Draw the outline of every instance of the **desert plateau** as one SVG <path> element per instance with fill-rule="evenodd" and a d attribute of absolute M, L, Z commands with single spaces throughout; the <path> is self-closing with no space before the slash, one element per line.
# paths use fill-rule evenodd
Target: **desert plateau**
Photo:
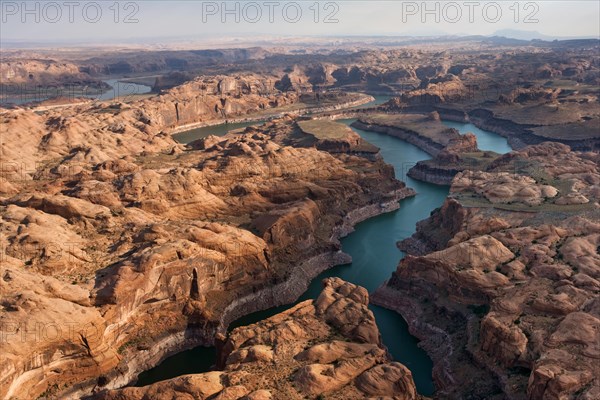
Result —
<path fill-rule="evenodd" d="M 504 17 L 492 30 L 488 9 L 498 3 L 483 1 L 481 22 L 448 24 L 450 2 L 423 3 L 387 2 L 243 3 L 141 1 L 106 3 L 3 2 L 0 77 L 0 399 L 183 400 L 427 400 L 600 400 L 600 47 L 599 4 L 578 1 L 567 15 L 561 2 L 503 4 Z M 521 19 L 531 7 L 539 9 L 537 31 L 522 30 Z M 99 19 L 90 24 L 90 7 Z M 429 16 L 440 11 L 438 23 Z"/>

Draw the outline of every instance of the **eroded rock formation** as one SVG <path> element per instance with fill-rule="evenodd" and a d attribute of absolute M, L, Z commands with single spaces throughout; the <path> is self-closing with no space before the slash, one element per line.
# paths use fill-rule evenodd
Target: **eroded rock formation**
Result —
<path fill-rule="evenodd" d="M 160 398 L 229 399 L 297 399 L 326 397 L 333 399 L 389 398 L 410 400 L 423 398 L 417 394 L 411 373 L 406 367 L 399 363 L 391 361 L 381 343 L 379 332 L 372 313 L 368 308 L 368 295 L 365 289 L 336 278 L 324 279 L 324 290 L 317 299 L 303 302 L 282 313 L 253 325 L 237 328 L 229 335 L 220 355 L 224 364 L 222 370 L 208 373 L 184 376 L 138 388 L 128 388 L 100 393 L 94 398 L 103 400 Z"/>
<path fill-rule="evenodd" d="M 3 338 L 1 397 L 34 398 L 42 394 L 59 397 L 85 395 L 93 386 L 120 387 L 171 353 L 202 344 L 213 344 L 215 334 L 224 332 L 231 321 L 251 312 L 294 301 L 304 291 L 311 279 L 327 268 L 350 260 L 340 249 L 339 237 L 350 231 L 356 222 L 398 207 L 398 200 L 413 193 L 394 178 L 393 169 L 373 154 L 367 157 L 349 152 L 328 153 L 298 142 L 298 128 L 290 117 L 219 138 L 209 137 L 186 148 L 159 131 L 165 120 L 149 107 L 97 105 L 91 108 L 39 115 L 25 111 L 10 111 L 3 115 L 15 135 L 3 137 L 3 157 L 12 168 L 3 172 L 1 203 L 2 214 L 1 321 Z M 23 161 L 37 165 L 37 170 L 23 171 L 18 168 Z M 124 124 L 117 129 L 108 129 L 113 124 Z"/>
<path fill-rule="evenodd" d="M 598 164 L 585 154 L 572 152 L 567 146 L 554 143 L 544 143 L 499 157 L 487 172 L 461 172 L 454 179 L 450 197 L 444 206 L 418 225 L 417 235 L 400 245 L 411 254 L 404 258 L 391 279 L 374 294 L 374 302 L 399 311 L 408 320 L 412 332 L 424 340 L 424 345 L 435 361 L 434 376 L 444 396 L 471 395 L 476 396 L 523 399 L 595 398 L 599 396 L 598 369 L 600 334 L 599 292 L 600 260 L 598 249 L 600 234 L 599 196 L 600 172 Z M 478 365 L 484 365 L 488 372 L 483 372 Z M 499 388 L 504 394 L 495 394 Z"/>

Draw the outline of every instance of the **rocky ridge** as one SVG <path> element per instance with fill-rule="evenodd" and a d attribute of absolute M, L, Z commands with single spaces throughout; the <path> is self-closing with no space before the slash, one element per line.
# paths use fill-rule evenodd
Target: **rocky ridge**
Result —
<path fill-rule="evenodd" d="M 336 278 L 324 279 L 324 290 L 317 299 L 303 302 L 282 313 L 255 324 L 238 328 L 231 332 L 220 353 L 223 366 L 222 370 L 200 374 L 187 375 L 139 388 L 128 388 L 100 393 L 94 399 L 114 400 L 119 399 L 176 398 L 205 399 L 297 399 L 326 397 L 332 399 L 390 398 L 411 400 L 423 398 L 417 394 L 410 371 L 400 363 L 392 362 L 381 342 L 379 332 L 372 313 L 368 309 L 368 295 L 365 289 Z"/>
<path fill-rule="evenodd" d="M 450 199 L 428 219 L 418 224 L 417 234 L 399 246 L 410 254 L 402 260 L 392 278 L 373 295 L 373 302 L 398 311 L 407 319 L 412 332 L 420 338 L 435 362 L 434 377 L 440 389 L 438 396 L 451 398 L 459 394 L 492 398 L 535 399 L 574 398 L 589 399 L 598 397 L 598 355 L 600 339 L 599 287 L 600 261 L 598 249 L 600 235 L 599 196 L 600 173 L 597 154 L 572 152 L 567 146 L 554 143 L 544 143 L 499 157 L 487 172 L 461 172 L 454 179 Z"/>
<path fill-rule="evenodd" d="M 83 127 L 87 117 L 59 119 L 21 113 L 14 119 L 27 118 L 39 134 L 39 141 L 23 142 L 23 158 L 38 162 L 39 169 L 23 177 L 8 172 L 2 182 L 2 260 L 0 290 L 3 299 L 0 318 L 6 340 L 2 354 L 2 397 L 79 396 L 96 387 L 120 387 L 171 353 L 202 344 L 214 344 L 215 335 L 224 331 L 231 320 L 257 310 L 295 301 L 313 277 L 330 266 L 350 261 L 341 251 L 338 239 L 360 220 L 397 208 L 399 199 L 414 194 L 394 178 L 393 169 L 377 157 L 340 152 L 329 153 L 298 142 L 303 135 L 290 118 L 223 137 L 209 137 L 186 148 L 163 134 L 153 135 L 127 126 L 124 133 L 88 132 Z M 5 152 L 17 165 L 17 137 L 2 138 L 15 152 Z M 75 139 L 87 139 L 71 152 L 61 150 Z M 132 138 L 132 143 L 118 145 L 114 137 Z M 147 151 L 134 151 L 135 144 Z"/>
<path fill-rule="evenodd" d="M 50 110 L 40 114 L 28 109 L 6 110 L 0 113 L 2 124 L 0 139 L 3 162 L 2 173 L 13 181 L 30 179 L 41 164 L 50 160 L 69 161 L 71 165 L 103 162 L 117 159 L 125 155 L 137 155 L 144 152 L 153 153 L 178 146 L 169 134 L 175 127 L 195 122 L 217 121 L 242 116 L 262 110 L 297 102 L 296 93 L 282 93 L 272 89 L 267 78 L 254 75 L 245 75 L 234 77 L 223 76 L 209 77 L 199 77 L 195 80 L 158 96 L 130 103 L 118 102 L 97 103 L 91 102 L 58 110 Z"/>

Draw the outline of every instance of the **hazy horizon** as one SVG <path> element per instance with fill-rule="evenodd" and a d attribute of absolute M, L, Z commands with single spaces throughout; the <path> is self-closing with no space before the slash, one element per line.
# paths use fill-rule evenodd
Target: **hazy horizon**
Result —
<path fill-rule="evenodd" d="M 297 1 L 216 2 L 204 1 L 68 2 L 2 1 L 0 42 L 3 46 L 20 43 L 59 44 L 96 44 L 166 42 L 177 40 L 199 41 L 220 39 L 226 40 L 262 37 L 353 37 L 450 36 L 493 35 L 499 32 L 504 36 L 527 40 L 534 39 L 600 38 L 600 3 L 596 1 L 548 1 L 528 2 L 484 1 L 480 2 L 444 1 L 413 2 L 409 1 L 345 1 L 333 2 Z"/>

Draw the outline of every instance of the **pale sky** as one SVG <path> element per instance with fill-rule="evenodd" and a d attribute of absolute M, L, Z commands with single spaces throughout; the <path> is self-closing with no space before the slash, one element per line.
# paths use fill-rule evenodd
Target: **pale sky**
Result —
<path fill-rule="evenodd" d="M 65 42 L 90 43 L 128 42 L 152 38 L 159 42 L 171 38 L 188 38 L 192 40 L 247 35 L 391 35 L 436 35 L 447 34 L 470 35 L 488 35 L 507 29 L 514 30 L 535 31 L 550 37 L 600 37 L 600 2 L 596 0 L 584 1 L 469 1 L 369 1 L 365 0 L 327 1 L 240 1 L 236 2 L 208 1 L 72 1 L 13 1 L 1 0 L 0 35 L 2 42 L 19 41 L 55 43 Z"/>

